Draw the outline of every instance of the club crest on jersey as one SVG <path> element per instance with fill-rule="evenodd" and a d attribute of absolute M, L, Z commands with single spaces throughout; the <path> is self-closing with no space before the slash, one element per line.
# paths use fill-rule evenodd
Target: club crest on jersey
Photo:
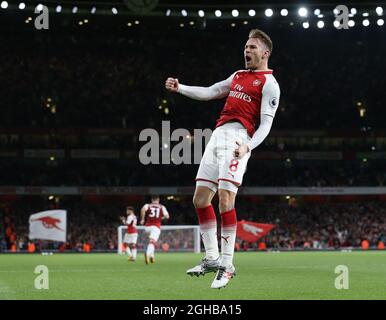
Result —
<path fill-rule="evenodd" d="M 273 108 L 277 107 L 278 101 L 277 103 L 277 98 L 272 98 L 269 102 L 270 106 Z"/>
<path fill-rule="evenodd" d="M 261 83 L 261 81 L 257 79 L 253 81 L 252 85 L 255 86 L 259 86 Z"/>

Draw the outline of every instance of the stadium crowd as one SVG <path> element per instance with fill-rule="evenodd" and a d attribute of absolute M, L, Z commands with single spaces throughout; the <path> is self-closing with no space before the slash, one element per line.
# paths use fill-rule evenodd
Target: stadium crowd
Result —
<path fill-rule="evenodd" d="M 0 58 L 8 63 L 0 65 L 0 89 L 1 127 L 37 129 L 50 128 L 50 133 L 35 141 L 27 133 L 23 136 L 3 135 L 0 144 L 5 150 L 27 148 L 98 148 L 127 150 L 137 155 L 139 150 L 138 135 L 145 128 L 154 128 L 160 131 L 161 120 L 170 120 L 173 128 L 212 128 L 224 101 L 199 102 L 165 92 L 163 84 L 166 76 L 176 76 L 185 84 L 208 85 L 225 78 L 235 70 L 243 68 L 242 50 L 249 27 L 217 33 L 212 30 L 204 33 L 198 30 L 183 31 L 145 28 L 127 33 L 98 30 L 96 25 L 79 33 L 61 29 L 59 38 L 56 33 L 38 34 L 20 30 L 18 39 L 2 30 L 7 45 L 0 51 Z M 377 40 L 378 35 L 375 31 L 366 37 L 357 33 L 343 37 L 338 33 L 333 33 L 334 41 L 324 33 L 302 32 L 302 41 L 293 41 L 294 37 L 280 36 L 281 43 L 275 41 L 278 30 L 268 30 L 275 44 L 271 64 L 282 90 L 280 107 L 274 122 L 273 130 L 332 130 L 345 128 L 356 131 L 360 138 L 357 146 L 343 143 L 338 149 L 333 145 L 314 144 L 301 146 L 301 150 L 331 150 L 370 151 L 375 131 L 383 130 L 386 120 L 382 102 L 386 100 L 386 79 L 375 76 L 379 65 L 386 65 L 385 42 Z M 101 185 L 105 186 L 158 185 L 191 185 L 196 172 L 197 166 L 161 166 L 141 166 L 138 162 L 89 160 L 67 160 L 15 159 L 3 158 L 0 162 L 2 174 L 1 185 Z M 313 163 L 300 165 L 293 161 L 292 167 L 250 161 L 245 185 L 268 186 L 384 186 L 386 172 L 383 160 L 362 164 L 345 161 L 323 164 Z M 73 141 L 62 137 L 55 131 L 64 128 L 102 129 L 117 128 L 128 130 L 126 135 L 107 134 L 98 138 L 81 134 Z M 296 146 L 267 143 L 256 151 L 295 150 Z M 379 143 L 377 151 L 385 151 L 386 144 Z M 364 108 L 365 117 L 360 117 L 360 108 Z M 370 81 L 362 81 L 364 73 Z M 227 52 L 218 58 L 218 52 Z M 200 49 L 205 42 L 205 50 Z"/>
<path fill-rule="evenodd" d="M 361 247 L 362 241 L 368 241 L 370 247 L 377 247 L 380 242 L 386 244 L 386 203 L 382 202 L 340 203 L 329 202 L 328 204 L 308 204 L 267 201 L 258 204 L 242 199 L 237 203 L 238 221 L 243 219 L 249 221 L 274 224 L 276 227 L 260 241 L 265 243 L 267 249 L 330 249 L 346 247 Z M 80 201 L 69 201 L 64 205 L 68 212 L 68 232 L 67 243 L 63 244 L 44 241 L 34 241 L 37 250 L 55 249 L 60 250 L 85 251 L 85 244 L 92 250 L 102 251 L 117 250 L 117 228 L 120 224 L 119 218 L 124 210 L 124 206 L 115 204 L 90 204 Z M 42 203 L 41 201 L 26 201 L 13 207 L 6 207 L 0 210 L 0 247 L 2 251 L 12 249 L 16 250 L 28 250 L 28 218 L 31 212 L 36 212 Z M 171 215 L 169 225 L 197 224 L 196 218 L 193 207 L 187 200 L 180 201 L 167 201 L 166 205 Z M 183 232 L 164 232 L 158 244 L 158 250 L 165 250 L 165 246 L 171 250 L 193 250 L 193 234 L 187 234 Z M 242 248 L 257 248 L 258 243 L 245 245 L 240 239 L 237 244 Z M 138 244 L 140 249 L 146 245 L 146 239 L 141 235 Z"/>
<path fill-rule="evenodd" d="M 85 127 L 104 128 L 127 128 L 138 132 L 144 128 L 158 128 L 163 120 L 170 120 L 175 128 L 212 128 L 222 106 L 223 101 L 197 102 L 178 95 L 166 94 L 163 85 L 167 76 L 177 76 L 183 84 L 208 85 L 226 78 L 236 70 L 243 68 L 243 47 L 250 27 L 222 32 L 194 30 L 172 30 L 145 28 L 130 32 L 114 32 L 90 27 L 80 32 L 65 30 L 43 34 L 20 30 L 16 38 L 3 29 L 2 35 L 7 45 L 0 51 L 0 58 L 8 63 L 0 65 L 1 95 L 0 107 L 2 111 L 0 126 L 39 128 Z M 385 43 L 377 39 L 379 33 L 343 35 L 337 31 L 328 36 L 323 32 L 296 30 L 284 30 L 267 29 L 275 43 L 271 63 L 282 90 L 280 109 L 275 120 L 274 129 L 336 129 L 347 128 L 372 130 L 381 129 L 386 121 L 382 103 L 386 98 L 385 79 L 376 77 L 378 66 L 386 64 Z M 358 110 L 362 107 L 366 109 L 365 117 L 361 118 Z M 296 32 L 301 32 L 301 40 L 294 42 L 295 36 Z M 275 42 L 280 31 L 280 42 Z M 363 81 L 364 74 L 370 81 Z M 287 38 L 282 33 L 289 33 Z M 201 49 L 205 42 L 205 50 Z"/>
<path fill-rule="evenodd" d="M 383 203 L 369 202 L 357 203 L 332 203 L 317 205 L 309 205 L 305 206 L 294 204 L 290 205 L 277 203 L 269 203 L 264 205 L 254 206 L 247 202 L 243 202 L 244 209 L 239 217 L 248 220 L 254 220 L 258 219 L 264 221 L 277 225 L 264 239 L 268 248 L 288 249 L 299 248 L 308 248 L 321 249 L 347 247 L 361 247 L 362 241 L 364 240 L 368 241 L 371 247 L 376 247 L 381 242 L 386 244 L 386 205 Z"/>
<path fill-rule="evenodd" d="M 12 161 L 0 160 L 0 170 L 2 174 L 0 185 L 7 186 L 13 185 L 48 186 L 104 186 L 108 187 L 129 186 L 193 186 L 198 165 L 152 165 L 132 164 L 125 160 L 110 160 L 88 159 L 67 161 L 57 160 L 53 161 L 47 160 Z M 248 172 L 243 183 L 244 186 L 298 186 L 302 187 L 347 186 L 386 186 L 386 173 L 384 161 L 378 160 L 364 162 L 359 160 L 353 161 L 307 161 L 293 160 L 289 163 L 284 160 L 275 160 L 265 161 L 251 159 L 248 164 Z M 44 170 L 41 169 L 44 164 Z"/>
<path fill-rule="evenodd" d="M 20 28 L 16 36 L 5 27 L 0 30 L 4 45 L 1 51 L 0 78 L 0 126 L 2 131 L 12 128 L 24 128 L 27 133 L 22 137 L 2 136 L 0 143 L 3 152 L 0 159 L 1 185 L 48 186 L 127 186 L 174 185 L 192 185 L 197 166 L 184 166 L 184 170 L 173 165 L 155 166 L 140 166 L 127 161 L 73 160 L 8 159 L 5 154 L 11 149 L 21 153 L 23 148 L 103 148 L 125 150 L 138 154 L 138 135 L 144 128 L 153 128 L 160 132 L 162 120 L 170 120 L 173 129 L 213 128 L 224 101 L 199 102 L 165 92 L 164 81 L 169 76 L 178 77 L 181 83 L 207 86 L 226 78 L 236 70 L 244 68 L 243 49 L 250 26 L 224 30 L 177 29 L 166 24 L 158 28 L 148 27 L 143 23 L 135 30 L 112 31 L 99 26 L 97 22 L 79 32 L 64 28 L 43 33 Z M 369 147 L 385 125 L 386 77 L 379 77 L 380 66 L 386 65 L 386 43 L 379 32 L 323 32 L 293 28 L 277 29 L 266 28 L 275 43 L 270 65 L 281 87 L 281 101 L 272 130 L 324 130 L 328 133 L 341 128 L 350 130 L 363 140 L 370 139 L 363 146 Z M 275 224 L 276 228 L 263 239 L 268 248 L 330 248 L 348 246 L 358 247 L 365 239 L 372 248 L 385 240 L 386 204 L 378 202 L 318 205 L 293 205 L 271 202 L 256 205 L 242 200 L 237 202 L 239 218 Z M 245 179 L 245 186 L 384 186 L 386 181 L 384 159 L 380 160 L 300 163 L 251 161 Z M 117 226 L 124 207 L 117 204 L 90 204 L 79 200 L 62 204 L 69 211 L 68 240 L 65 244 L 34 242 L 38 250 L 51 249 L 83 251 L 92 250 L 117 250 Z M 44 203 L 30 199 L 11 205 L 0 202 L 0 250 L 15 251 L 28 248 L 28 215 L 49 207 Z M 59 138 L 58 129 L 103 129 L 112 128 L 127 130 L 127 136 L 112 135 L 96 139 L 83 138 L 73 143 Z M 170 224 L 197 224 L 191 200 L 167 203 L 171 216 Z M 165 240 L 172 246 L 188 247 L 192 244 L 182 235 L 180 240 L 166 234 Z M 40 142 L 28 138 L 28 130 L 38 131 L 47 128 L 51 131 Z M 287 150 L 286 146 L 263 144 L 261 150 Z M 338 148 L 342 151 L 358 151 L 355 146 Z M 385 151 L 385 144 L 379 144 L 377 151 Z M 320 150 L 318 146 L 302 150 Z M 321 150 L 338 150 L 327 146 Z"/>

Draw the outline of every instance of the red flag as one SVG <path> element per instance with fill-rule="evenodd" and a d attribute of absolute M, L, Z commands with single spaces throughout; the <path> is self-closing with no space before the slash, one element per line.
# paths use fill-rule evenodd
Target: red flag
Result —
<path fill-rule="evenodd" d="M 237 223 L 237 237 L 241 239 L 242 240 L 249 242 L 255 242 L 257 241 L 264 236 L 272 229 L 276 226 L 275 225 L 269 224 L 256 223 L 249 221 L 242 220 Z"/>

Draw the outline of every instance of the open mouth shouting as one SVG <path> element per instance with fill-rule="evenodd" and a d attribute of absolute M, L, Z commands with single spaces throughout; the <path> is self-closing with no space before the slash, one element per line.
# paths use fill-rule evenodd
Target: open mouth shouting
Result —
<path fill-rule="evenodd" d="M 248 55 L 245 55 L 245 66 L 246 68 L 250 68 L 252 64 L 252 57 Z"/>

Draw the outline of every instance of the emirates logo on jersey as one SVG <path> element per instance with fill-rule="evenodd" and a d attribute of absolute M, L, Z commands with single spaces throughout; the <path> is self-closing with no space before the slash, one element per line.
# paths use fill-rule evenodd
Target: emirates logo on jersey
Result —
<path fill-rule="evenodd" d="M 231 97 L 238 98 L 236 99 L 241 99 L 245 101 L 250 102 L 252 101 L 251 97 L 245 93 L 231 90 L 232 91 L 230 91 L 228 96 Z"/>
<path fill-rule="evenodd" d="M 253 81 L 252 85 L 255 86 L 259 86 L 261 83 L 261 81 L 257 79 Z"/>

